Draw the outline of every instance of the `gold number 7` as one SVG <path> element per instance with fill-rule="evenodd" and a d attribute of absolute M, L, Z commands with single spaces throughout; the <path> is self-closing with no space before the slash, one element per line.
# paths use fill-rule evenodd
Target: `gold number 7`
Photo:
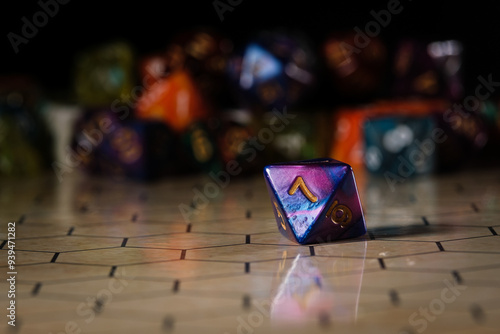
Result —
<path fill-rule="evenodd" d="M 308 200 L 312 202 L 317 202 L 318 198 L 313 194 L 311 192 L 307 187 L 302 177 L 298 176 L 288 191 L 289 195 L 294 195 L 298 188 L 300 188 L 303 193 Z"/>

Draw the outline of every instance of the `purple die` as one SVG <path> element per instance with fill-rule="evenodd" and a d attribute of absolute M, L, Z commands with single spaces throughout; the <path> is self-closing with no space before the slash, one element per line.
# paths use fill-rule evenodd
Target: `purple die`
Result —
<path fill-rule="evenodd" d="M 347 164 L 333 159 L 326 158 L 273 164 L 264 167 L 264 174 L 278 227 L 281 233 L 290 240 L 303 244 L 318 243 L 361 236 L 366 233 L 366 226 L 352 168 Z"/>
<path fill-rule="evenodd" d="M 127 178 L 148 181 L 160 178 L 174 171 L 174 155 L 175 139 L 170 128 L 161 121 L 153 120 L 121 119 L 120 115 L 107 109 L 88 109 L 83 115 L 75 127 L 72 142 L 71 159 L 75 160 L 82 168 L 91 174 L 108 176 L 119 179 Z"/>

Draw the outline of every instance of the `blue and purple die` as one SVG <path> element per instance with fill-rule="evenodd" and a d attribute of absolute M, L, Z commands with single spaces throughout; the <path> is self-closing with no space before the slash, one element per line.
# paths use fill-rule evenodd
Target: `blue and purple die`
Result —
<path fill-rule="evenodd" d="M 366 233 L 366 224 L 352 168 L 347 164 L 330 158 L 318 159 L 270 164 L 264 168 L 264 176 L 267 185 L 279 231 L 287 238 L 300 244 L 308 244 L 328 242 L 350 238 L 360 237 Z"/>

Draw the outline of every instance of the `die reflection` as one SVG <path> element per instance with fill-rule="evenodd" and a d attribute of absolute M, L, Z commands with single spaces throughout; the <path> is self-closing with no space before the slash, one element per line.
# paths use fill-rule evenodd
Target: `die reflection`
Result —
<path fill-rule="evenodd" d="M 366 253 L 366 240 L 355 244 L 360 247 L 363 258 L 344 258 L 342 252 L 338 253 L 338 247 L 327 247 L 321 248 L 322 254 L 327 256 L 305 256 L 300 254 L 295 257 L 286 272 L 285 268 L 287 260 L 285 251 L 276 276 L 279 285 L 271 305 L 271 319 L 274 324 L 304 323 L 313 321 L 328 322 L 352 322 L 356 320 L 364 267 L 364 257 Z"/>

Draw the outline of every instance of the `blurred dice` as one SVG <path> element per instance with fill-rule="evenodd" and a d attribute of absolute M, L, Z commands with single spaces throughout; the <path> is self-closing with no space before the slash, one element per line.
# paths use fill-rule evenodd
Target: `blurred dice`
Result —
<path fill-rule="evenodd" d="M 177 161 L 179 165 L 184 165 L 189 172 L 205 172 L 203 173 L 217 172 L 222 169 L 222 162 L 216 140 L 215 135 L 213 132 L 205 122 L 193 122 L 180 136 L 180 143 L 178 147 L 179 150 L 177 154 L 179 158 Z"/>
<path fill-rule="evenodd" d="M 249 110 L 243 109 L 231 109 L 222 111 L 219 115 L 218 123 L 216 128 L 217 136 L 217 142 L 219 149 L 220 147 L 221 158 L 224 163 L 228 163 L 230 161 L 237 161 L 238 163 L 242 163 L 246 160 L 253 160 L 253 155 L 247 156 L 245 149 L 249 142 L 254 136 L 253 124 L 254 120 Z"/>
<path fill-rule="evenodd" d="M 270 148 L 272 161 L 282 161 L 305 160 L 313 159 L 319 156 L 326 156 L 328 150 L 326 145 L 328 142 L 328 136 L 331 132 L 328 122 L 330 115 L 316 110 L 297 110 L 294 111 L 294 119 L 285 127 L 278 127 L 274 134 L 274 139 Z M 274 117 L 273 113 L 267 113 L 265 119 L 267 126 L 271 129 L 275 129 L 279 121 Z"/>
<path fill-rule="evenodd" d="M 272 148 L 271 141 L 276 139 L 275 135 L 266 121 L 266 117 L 257 117 L 251 109 L 240 108 L 238 109 L 227 109 L 220 113 L 216 130 L 218 144 L 222 160 L 227 170 L 236 170 L 238 175 L 249 175 L 259 173 L 263 167 L 271 161 L 275 161 L 276 157 Z"/>
<path fill-rule="evenodd" d="M 374 119 L 382 117 L 424 117 L 430 115 L 437 110 L 444 111 L 448 104 L 445 100 L 416 99 L 414 100 L 380 100 L 375 102 L 353 106 L 343 106 L 337 109 L 333 115 L 332 125 L 333 129 L 332 133 L 330 149 L 330 156 L 350 164 L 355 171 L 357 171 L 365 168 L 365 138 L 366 124 L 369 119 Z"/>
<path fill-rule="evenodd" d="M 72 145 L 70 162 L 73 162 L 73 167 L 85 170 L 90 174 L 103 175 L 119 179 L 152 180 L 157 179 L 175 171 L 175 162 L 173 153 L 174 139 L 172 133 L 163 122 L 150 120 L 122 120 L 114 113 L 106 109 L 95 109 L 86 111 L 75 127 Z M 60 169 L 60 173 L 68 172 L 68 170 Z"/>
<path fill-rule="evenodd" d="M 399 97 L 420 97 L 429 98 L 436 97 L 445 98 L 454 101 L 458 100 L 462 98 L 463 90 L 462 73 L 463 51 L 462 44 L 458 41 L 453 40 L 428 42 L 410 39 L 404 39 L 399 42 L 396 47 L 393 61 L 392 76 L 392 95 Z"/>
<path fill-rule="evenodd" d="M 167 72 L 172 72 L 176 70 L 183 69 L 190 73 L 203 96 L 208 101 L 215 106 L 221 106 L 226 104 L 228 83 L 225 73 L 227 62 L 233 50 L 233 43 L 229 38 L 211 28 L 204 27 L 188 30 L 180 33 L 173 38 L 168 45 L 166 50 Z"/>
<path fill-rule="evenodd" d="M 488 132 L 488 141 L 485 146 L 482 160 L 484 163 L 491 164 L 492 162 L 496 163 L 500 163 L 500 158 L 497 153 L 500 146 L 500 105 L 498 99 L 491 99 L 482 102 L 480 107 L 479 112 Z"/>
<path fill-rule="evenodd" d="M 145 180 L 154 180 L 164 176 L 172 169 L 173 157 L 171 152 L 172 148 L 172 138 L 167 128 L 162 122 L 154 121 L 140 121 L 134 120 L 117 127 L 110 135 L 105 137 L 102 148 L 99 152 L 99 160 L 103 174 L 116 176 L 117 175 L 132 179 Z"/>
<path fill-rule="evenodd" d="M 430 116 L 413 117 L 409 116 L 394 115 L 387 117 L 380 117 L 366 120 L 364 124 L 365 150 L 364 159 L 366 167 L 370 172 L 379 173 L 385 175 L 398 175 L 398 177 L 406 177 L 417 175 L 427 174 L 435 170 L 436 151 L 436 138 L 433 132 L 435 125 L 433 118 Z M 441 130 L 440 135 L 437 139 L 439 143 L 443 142 L 442 137 L 445 132 Z"/>
<path fill-rule="evenodd" d="M 227 104 L 227 78 L 225 74 L 228 59 L 233 49 L 232 41 L 223 35 L 209 28 L 195 28 L 177 33 L 160 51 L 142 56 L 138 63 L 138 74 L 143 86 L 147 89 L 160 80 L 178 71 L 183 71 L 189 75 L 206 101 L 215 107 Z"/>
<path fill-rule="evenodd" d="M 151 86 L 149 89 L 145 90 L 138 100 L 135 109 L 135 115 L 138 119 L 147 120 L 158 120 L 163 122 L 176 133 L 180 133 L 186 130 L 193 122 L 206 120 L 210 114 L 210 110 L 206 104 L 204 99 L 193 79 L 190 73 L 184 70 L 179 70 L 171 73 Z"/>
<path fill-rule="evenodd" d="M 296 34 L 278 31 L 264 31 L 258 37 L 247 44 L 241 54 L 232 58 L 228 67 L 228 74 L 235 86 L 234 93 L 240 96 L 240 101 L 254 107 L 268 109 L 276 108 L 281 109 L 286 106 L 294 106 L 301 98 L 305 96 L 315 81 L 315 75 L 314 71 L 315 63 L 314 54 L 309 47 L 309 41 L 305 38 Z"/>
<path fill-rule="evenodd" d="M 142 85 L 143 89 L 148 89 L 152 86 L 160 81 L 166 76 L 167 72 L 167 60 L 164 54 L 160 53 L 151 53 L 153 54 L 144 55 L 140 58 L 138 62 L 137 67 L 138 76 Z"/>
<path fill-rule="evenodd" d="M 37 82 L 29 76 L 13 75 L 0 78 L 0 174 L 8 175 L 27 176 L 37 175 L 49 168 L 53 160 L 53 137 L 42 114 L 43 98 L 43 93 Z"/>
<path fill-rule="evenodd" d="M 133 72 L 135 57 L 131 46 L 124 42 L 114 42 L 106 44 L 96 45 L 86 50 L 82 50 L 75 60 L 74 71 L 74 88 L 77 100 L 80 105 L 87 108 L 102 107 L 109 107 L 115 100 L 124 98 L 129 96 L 135 82 Z"/>
<path fill-rule="evenodd" d="M 457 40 L 445 40 L 443 41 L 436 41 L 432 42 L 427 45 L 427 52 L 433 61 L 442 78 L 444 86 L 444 92 L 443 97 L 447 98 L 452 101 L 456 101 L 463 98 L 464 89 L 463 76 L 463 46 L 461 42 Z"/>
<path fill-rule="evenodd" d="M 76 170 L 82 170 L 90 174 L 101 174 L 100 163 L 98 160 L 99 153 L 105 136 L 113 131 L 120 120 L 115 114 L 105 109 L 87 109 L 83 110 L 81 115 L 76 121 L 72 130 L 72 135 L 69 148 L 63 160 L 57 160 L 53 167 L 60 180 L 63 179 L 65 174 L 70 173 Z"/>
<path fill-rule="evenodd" d="M 361 45 L 357 40 L 359 36 L 353 32 L 336 32 L 329 37 L 324 44 L 323 49 L 323 56 L 337 92 L 341 93 L 345 97 L 354 97 L 359 101 L 360 98 L 369 98 L 381 93 L 386 74 L 387 64 L 387 50 L 385 45 L 379 37 L 370 38 Z"/>
<path fill-rule="evenodd" d="M 348 163 L 353 168 L 354 172 L 359 173 L 364 169 L 364 142 L 363 123 L 367 115 L 366 107 L 348 107 L 344 106 L 337 109 L 333 114 L 332 127 L 330 142 L 330 149 L 329 156 L 341 161 Z"/>
<path fill-rule="evenodd" d="M 487 124 L 481 115 L 479 110 L 468 111 L 460 105 L 456 104 L 452 105 L 450 105 L 443 113 L 436 115 L 437 127 L 444 130 L 447 136 L 446 140 L 440 146 L 440 170 L 447 171 L 456 169 L 465 165 L 469 165 L 479 159 L 484 150 L 486 145 L 491 141 L 490 129 L 488 129 Z"/>
<path fill-rule="evenodd" d="M 406 177 L 453 170 L 459 168 L 478 157 L 488 140 L 488 133 L 480 116 L 475 112 L 465 112 L 448 101 L 441 99 L 405 99 L 401 100 L 380 100 L 371 104 L 340 108 L 335 112 L 333 120 L 333 134 L 330 152 L 330 156 L 337 159 L 343 159 L 356 170 L 365 169 L 376 174 L 389 173 Z"/>

